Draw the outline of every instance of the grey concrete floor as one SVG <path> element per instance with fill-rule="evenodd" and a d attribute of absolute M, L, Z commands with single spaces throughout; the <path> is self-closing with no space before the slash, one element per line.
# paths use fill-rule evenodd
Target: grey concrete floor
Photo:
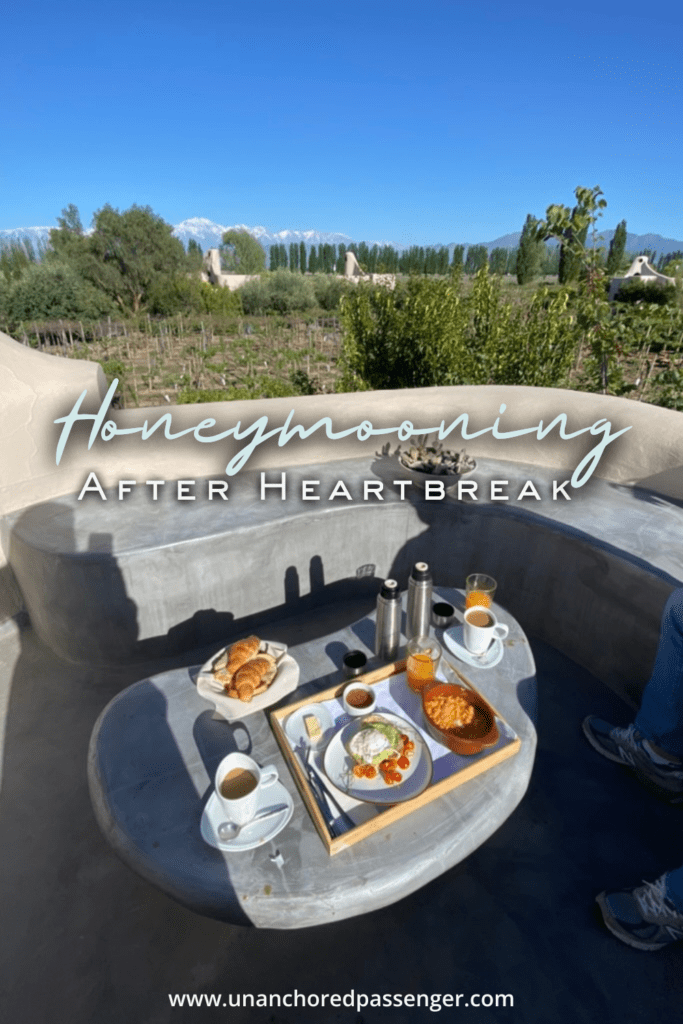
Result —
<path fill-rule="evenodd" d="M 113 671 L 79 667 L 59 661 L 28 628 L 0 635 L 0 713 L 4 707 L 4 736 L 0 798 L 0 1020 L 21 1024 L 68 1021 L 72 1024 L 159 1024 L 221 1020 L 242 1024 L 282 1024 L 302 1020 L 359 1024 L 459 1018 L 487 1022 L 654 1022 L 670 1024 L 681 1019 L 683 1003 L 683 943 L 653 955 L 632 950 L 608 935 L 593 907 L 596 892 L 648 879 L 683 861 L 682 813 L 651 798 L 625 770 L 599 758 L 581 737 L 580 720 L 590 711 L 623 725 L 632 712 L 599 683 L 549 647 L 533 642 L 539 682 L 539 750 L 530 788 L 520 807 L 497 833 L 467 861 L 402 902 L 364 917 L 299 932 L 259 931 L 228 926 L 198 916 L 173 903 L 120 863 L 100 836 L 91 811 L 86 782 L 86 753 L 92 727 L 103 706 L 124 686 L 169 664 Z M 477 993 L 512 993 L 515 1008 L 444 1010 L 440 1015 L 421 1010 L 170 1008 L 169 993 L 221 994 L 286 992 L 307 993 Z M 306 639 L 299 625 L 283 623 L 281 633 L 290 644 Z M 323 635 L 330 627 L 324 612 L 306 624 L 312 635 Z M 358 618 L 366 608 L 347 610 Z"/>

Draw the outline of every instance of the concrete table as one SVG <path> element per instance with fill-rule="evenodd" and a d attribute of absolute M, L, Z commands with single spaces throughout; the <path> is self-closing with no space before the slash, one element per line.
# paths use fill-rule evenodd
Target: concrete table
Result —
<path fill-rule="evenodd" d="M 492 701 L 523 742 L 519 753 L 388 827 L 330 858 L 295 787 L 265 713 L 256 713 L 235 724 L 213 719 L 213 708 L 196 693 L 197 668 L 177 669 L 140 681 L 119 694 L 103 711 L 92 733 L 88 770 L 91 795 L 98 823 L 114 850 L 130 868 L 191 910 L 229 922 L 265 928 L 300 928 L 339 920 L 387 906 L 418 889 L 463 860 L 497 830 L 521 800 L 527 788 L 534 761 L 536 691 L 535 666 L 528 642 L 518 623 L 500 607 L 494 606 L 499 618 L 511 628 L 500 665 L 486 670 L 461 666 L 468 677 Z M 294 800 L 294 814 L 288 825 L 272 840 L 249 852 L 226 854 L 205 844 L 200 835 L 200 817 L 211 793 L 216 766 L 229 751 L 240 749 L 250 754 L 262 765 L 274 762 Z M 289 649 L 301 668 L 300 686 L 289 702 L 341 682 L 341 657 L 352 648 L 368 652 L 370 669 L 379 663 L 371 657 L 374 640 L 373 614 L 326 637 Z M 435 594 L 463 609 L 462 592 L 440 588 Z M 267 639 L 277 640 L 277 625 L 260 632 Z"/>

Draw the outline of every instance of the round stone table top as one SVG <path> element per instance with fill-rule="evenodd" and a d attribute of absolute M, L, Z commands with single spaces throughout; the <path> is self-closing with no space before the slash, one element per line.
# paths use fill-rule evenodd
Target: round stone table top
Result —
<path fill-rule="evenodd" d="M 329 855 L 302 800 L 272 732 L 267 713 L 259 712 L 232 724 L 213 718 L 213 709 L 196 691 L 197 667 L 172 670 L 138 682 L 117 695 L 103 711 L 92 733 L 88 771 L 91 796 L 98 823 L 114 850 L 133 870 L 191 910 L 231 923 L 279 929 L 309 927 L 361 914 L 389 905 L 421 887 L 466 858 L 499 828 L 525 795 L 535 758 L 536 668 L 527 639 L 517 621 L 495 604 L 496 615 L 510 630 L 499 665 L 486 669 L 458 666 L 507 721 L 522 742 L 517 754 L 333 856 Z M 274 763 L 294 802 L 294 814 L 286 827 L 273 839 L 250 851 L 228 854 L 206 844 L 200 834 L 201 815 L 212 793 L 215 770 L 224 756 L 235 749 L 248 753 L 261 765 Z M 342 657 L 351 648 L 367 651 L 369 670 L 380 663 L 372 656 L 375 626 L 374 614 L 327 636 L 289 649 L 301 668 L 299 689 L 285 700 L 292 702 L 341 682 Z M 434 596 L 454 604 L 462 620 L 462 592 L 438 587 Z M 277 640 L 277 625 L 260 631 L 267 639 Z"/>

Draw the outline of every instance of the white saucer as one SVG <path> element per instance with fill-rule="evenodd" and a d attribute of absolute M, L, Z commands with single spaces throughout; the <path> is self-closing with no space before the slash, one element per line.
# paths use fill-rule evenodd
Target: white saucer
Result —
<path fill-rule="evenodd" d="M 202 814 L 200 827 L 202 838 L 211 846 L 224 852 L 241 852 L 253 849 L 273 839 L 287 824 L 292 817 L 294 806 L 292 797 L 283 784 L 279 780 L 260 790 L 256 813 L 266 810 L 270 807 L 285 806 L 281 812 L 261 822 L 256 821 L 244 826 L 237 837 L 229 840 L 218 839 L 218 826 L 228 819 L 214 789 Z"/>
<path fill-rule="evenodd" d="M 488 649 L 483 655 L 477 656 L 469 652 L 464 645 L 464 625 L 450 626 L 443 634 L 444 643 L 453 654 L 460 660 L 473 667 L 483 669 L 489 669 L 497 665 L 502 659 L 504 652 L 503 643 L 499 638 L 495 638 Z"/>

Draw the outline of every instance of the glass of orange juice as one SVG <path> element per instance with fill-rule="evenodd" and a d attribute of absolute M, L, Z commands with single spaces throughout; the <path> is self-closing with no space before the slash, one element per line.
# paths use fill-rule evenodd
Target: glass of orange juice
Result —
<path fill-rule="evenodd" d="M 433 638 L 425 636 L 411 638 L 407 646 L 407 679 L 409 687 L 416 693 L 420 693 L 424 687 L 435 679 L 435 675 L 442 653 L 441 647 Z"/>
<path fill-rule="evenodd" d="M 473 606 L 490 607 L 493 601 L 497 585 L 497 581 L 488 575 L 478 574 L 472 574 L 467 577 L 466 582 L 466 610 Z"/>

